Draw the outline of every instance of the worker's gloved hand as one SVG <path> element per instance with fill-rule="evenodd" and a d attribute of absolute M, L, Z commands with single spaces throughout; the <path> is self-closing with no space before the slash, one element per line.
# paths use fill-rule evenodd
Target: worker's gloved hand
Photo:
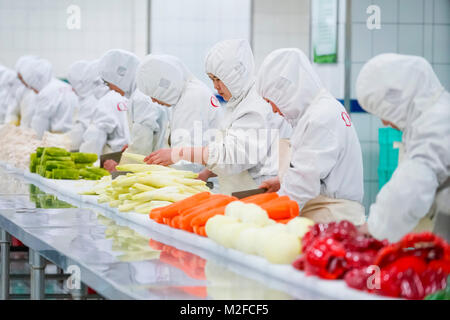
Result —
<path fill-rule="evenodd" d="M 267 189 L 266 193 L 267 192 L 277 192 L 280 188 L 280 181 L 278 177 L 277 177 L 266 180 L 258 187 L 262 189 Z"/>
<path fill-rule="evenodd" d="M 161 149 L 152 153 L 144 159 L 144 162 L 148 164 L 153 164 L 167 166 L 171 165 L 175 163 L 172 158 L 173 149 Z"/>
<path fill-rule="evenodd" d="M 117 171 L 116 168 L 116 166 L 119 164 L 115 161 L 110 159 L 108 160 L 106 160 L 103 165 L 104 169 L 105 169 L 111 173 L 112 172 Z"/>
<path fill-rule="evenodd" d="M 211 177 L 217 176 L 214 173 L 209 170 L 205 168 L 199 174 L 197 179 L 207 182 L 207 180 Z"/>

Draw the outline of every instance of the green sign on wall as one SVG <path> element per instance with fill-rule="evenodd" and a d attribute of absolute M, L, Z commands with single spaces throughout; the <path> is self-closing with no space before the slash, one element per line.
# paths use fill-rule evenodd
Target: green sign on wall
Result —
<path fill-rule="evenodd" d="M 338 0 L 316 0 L 311 1 L 312 7 L 312 42 L 314 57 L 314 62 L 322 64 L 327 63 L 337 63 L 337 28 Z"/>

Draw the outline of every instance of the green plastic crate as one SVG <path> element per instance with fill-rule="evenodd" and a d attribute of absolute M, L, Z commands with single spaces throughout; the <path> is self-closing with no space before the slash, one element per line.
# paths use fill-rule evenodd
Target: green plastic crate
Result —
<path fill-rule="evenodd" d="M 394 142 L 402 142 L 402 132 L 391 128 L 379 128 L 379 139 L 378 137 L 380 147 L 379 151 L 379 168 L 393 168 L 397 167 L 398 163 L 398 159 L 399 151 L 397 148 L 394 148 Z"/>
<path fill-rule="evenodd" d="M 389 181 L 394 172 L 396 168 L 378 168 L 378 178 L 379 190 Z"/>
<path fill-rule="evenodd" d="M 402 132 L 398 130 L 391 128 L 379 128 L 379 163 L 378 170 L 379 190 L 388 182 L 398 165 L 399 149 L 394 147 L 394 142 L 402 142 Z"/>

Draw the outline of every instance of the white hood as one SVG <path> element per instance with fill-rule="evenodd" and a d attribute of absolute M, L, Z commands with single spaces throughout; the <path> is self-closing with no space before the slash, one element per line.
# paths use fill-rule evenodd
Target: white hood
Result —
<path fill-rule="evenodd" d="M 34 55 L 23 55 L 25 56 L 21 56 L 17 61 L 15 65 L 15 69 L 19 74 L 21 71 L 21 69 L 26 62 L 34 60 L 39 59 L 39 57 Z"/>
<path fill-rule="evenodd" d="M 209 51 L 206 58 L 205 65 L 206 73 L 211 73 L 222 81 L 228 89 L 232 95 L 232 97 L 226 107 L 235 106 L 247 95 L 248 91 L 254 82 L 254 60 L 252 51 L 247 40 L 243 39 L 235 39 L 222 41 L 213 46 Z"/>
<path fill-rule="evenodd" d="M 39 58 L 40 59 L 28 59 L 21 64 L 19 71 L 23 79 L 28 86 L 38 91 L 40 91 L 49 83 L 52 78 L 52 65 L 48 60 Z"/>
<path fill-rule="evenodd" d="M 307 57 L 301 50 L 293 48 L 277 49 L 269 54 L 262 63 L 257 79 L 256 86 L 258 93 L 264 98 L 271 100 L 291 123 L 296 121 L 304 112 L 318 94 L 324 88 L 319 78 L 313 69 Z"/>
<path fill-rule="evenodd" d="M 99 73 L 98 66 L 99 60 L 91 61 L 81 60 L 72 64 L 69 70 L 68 79 L 70 83 L 75 90 L 78 96 L 82 98 L 86 98 L 88 96 L 93 94 L 96 95 L 97 90 L 102 90 L 104 95 L 109 89 L 104 85 Z"/>
<path fill-rule="evenodd" d="M 444 89 L 434 72 L 430 64 L 423 57 L 394 54 L 381 54 L 370 60 L 362 69 L 358 77 L 356 84 L 356 94 L 359 102 L 364 110 L 374 114 L 384 120 L 390 121 L 403 131 L 416 119 L 419 117 L 424 110 L 434 104 L 440 97 L 444 91 Z"/>
<path fill-rule="evenodd" d="M 161 55 L 151 54 L 144 59 L 138 69 L 136 80 L 138 89 L 143 93 L 148 96 L 170 105 L 175 105 L 179 100 L 183 92 L 186 82 L 193 77 L 191 73 L 183 63 L 176 57 L 168 55 Z"/>
<path fill-rule="evenodd" d="M 14 81 L 15 80 L 19 78 L 17 78 L 17 74 L 14 70 L 7 68 L 5 68 L 0 74 L 0 89 L 3 90 L 9 90 L 12 85 L 13 85 Z M 3 102 L 1 101 L 0 101 L 1 104 Z"/>
<path fill-rule="evenodd" d="M 136 71 L 140 61 L 138 57 L 132 53 L 124 50 L 114 49 L 106 52 L 100 60 L 99 65 L 99 71 L 102 79 L 118 87 L 125 92 L 126 97 L 130 97 L 135 89 L 135 81 Z"/>

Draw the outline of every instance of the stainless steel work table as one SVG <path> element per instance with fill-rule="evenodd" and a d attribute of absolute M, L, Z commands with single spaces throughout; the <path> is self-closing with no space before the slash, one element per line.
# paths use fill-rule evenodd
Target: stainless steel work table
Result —
<path fill-rule="evenodd" d="M 11 235 L 23 242 L 29 249 L 31 273 L 31 299 L 44 299 L 44 258 L 70 273 L 76 270 L 74 277 L 79 273 L 82 283 L 90 287 L 107 299 L 297 299 L 316 299 L 336 297 L 336 292 L 326 296 L 297 287 L 228 261 L 223 258 L 202 252 L 181 242 L 142 228 L 138 225 L 118 217 L 86 208 L 81 204 L 79 208 L 36 208 L 36 201 L 32 201 L 33 196 L 29 192 L 30 185 L 22 176 L 0 168 L 0 210 L 1 248 L 2 252 L 0 293 L 2 298 L 7 298 L 9 290 L 9 244 Z"/>

